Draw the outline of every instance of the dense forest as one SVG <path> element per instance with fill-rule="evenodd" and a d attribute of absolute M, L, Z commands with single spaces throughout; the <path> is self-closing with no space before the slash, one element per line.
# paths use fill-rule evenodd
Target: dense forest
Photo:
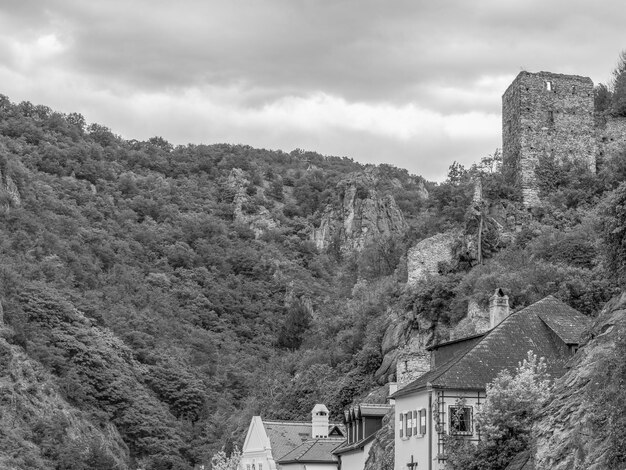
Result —
<path fill-rule="evenodd" d="M 540 161 L 537 173 L 545 205 L 529 214 L 501 171 L 499 153 L 480 159 L 470 169 L 454 163 L 445 182 L 436 184 L 389 165 L 373 166 L 301 150 L 288 153 L 227 144 L 173 146 L 160 136 L 144 142 L 124 140 L 100 124 L 87 124 L 81 114 L 63 114 L 26 102 L 15 104 L 0 96 L 0 297 L 5 325 L 0 334 L 0 358 L 5 366 L 1 392 L 3 466 L 30 469 L 118 468 L 185 469 L 208 461 L 216 451 L 240 446 L 252 414 L 278 419 L 306 419 L 314 403 L 324 402 L 337 419 L 344 407 L 382 385 L 374 374 L 383 361 L 381 342 L 390 309 L 452 326 L 463 318 L 472 299 L 483 305 L 496 286 L 505 289 L 515 309 L 551 294 L 591 316 L 616 292 L 618 283 L 600 239 L 615 218 L 605 201 L 626 177 L 626 159 L 607 160 L 595 173 L 575 162 Z M 471 236 L 476 218 L 487 217 L 494 206 L 525 213 L 529 223 L 504 242 L 492 244 L 487 236 L 480 241 L 480 257 L 465 256 L 465 248 L 430 281 L 407 287 L 406 252 L 416 242 L 454 227 Z M 348 181 L 357 181 L 356 198 L 392 197 L 406 222 L 406 230 L 369 241 L 361 250 L 348 250 L 336 239 L 320 250 L 311 237 L 326 212 L 341 205 Z M 471 208 L 476 179 L 482 180 L 484 204 Z M 370 183 L 359 185 L 360 175 L 366 174 Z"/>

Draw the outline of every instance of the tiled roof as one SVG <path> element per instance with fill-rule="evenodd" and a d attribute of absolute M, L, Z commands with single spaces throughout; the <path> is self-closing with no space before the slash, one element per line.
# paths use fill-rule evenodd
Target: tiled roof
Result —
<path fill-rule="evenodd" d="M 537 356 L 546 358 L 548 373 L 557 378 L 565 372 L 563 368 L 565 361 L 564 346 L 554 335 L 567 339 L 569 344 L 580 342 L 580 335 L 592 321 L 551 295 L 529 306 L 510 315 L 481 339 L 475 346 L 415 380 L 394 394 L 394 398 L 406 395 L 430 385 L 435 388 L 484 389 L 486 384 L 492 382 L 499 372 L 504 369 L 513 370 L 527 355 L 531 349 Z"/>
<path fill-rule="evenodd" d="M 338 460 L 332 453 L 335 449 L 344 443 L 346 439 L 340 438 L 318 438 L 308 440 L 301 444 L 290 452 L 285 455 L 281 458 L 277 459 L 278 463 L 282 464 L 294 462 L 305 463 L 317 463 L 328 462 L 333 463 Z"/>
<path fill-rule="evenodd" d="M 534 470 L 534 462 L 531 456 L 529 451 L 525 451 L 516 455 L 506 468 L 505 470 Z"/>
<path fill-rule="evenodd" d="M 312 427 L 311 422 L 290 422 L 262 421 L 270 442 L 273 457 L 277 461 L 311 438 L 311 431 Z M 329 430 L 335 427 L 341 429 L 344 436 L 343 425 L 329 424 Z"/>
<path fill-rule="evenodd" d="M 539 316 L 554 333 L 566 344 L 579 344 L 582 336 L 588 324 L 588 318 L 577 311 L 568 307 L 569 311 L 562 310 L 557 312 L 552 312 L 549 314 L 539 313 Z"/>
<path fill-rule="evenodd" d="M 345 410 L 344 409 L 344 414 L 345 422 L 348 422 L 361 417 L 361 416 L 374 417 L 381 417 L 387 414 L 392 405 L 386 404 L 373 404 L 361 403 Z"/>
<path fill-rule="evenodd" d="M 387 404 L 363 404 L 363 403 L 359 405 L 360 411 L 361 416 L 382 416 L 386 415 L 389 410 L 391 409 L 391 405 Z"/>
<path fill-rule="evenodd" d="M 356 449 L 360 449 L 364 447 L 367 443 L 373 440 L 378 433 L 373 433 L 365 438 L 353 443 L 349 444 L 345 441 L 333 451 L 333 454 L 338 455 L 344 453 L 349 452 Z"/>

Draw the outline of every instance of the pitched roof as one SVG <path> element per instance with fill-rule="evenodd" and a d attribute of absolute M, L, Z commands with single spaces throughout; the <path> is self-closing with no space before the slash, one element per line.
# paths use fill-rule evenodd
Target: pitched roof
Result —
<path fill-rule="evenodd" d="M 349 445 L 346 439 L 341 445 L 334 449 L 333 454 L 337 455 L 349 452 L 354 450 L 358 450 L 362 449 L 365 445 L 371 441 L 376 437 L 377 433 L 375 432 L 364 438 L 360 440 L 350 444 Z"/>
<path fill-rule="evenodd" d="M 344 414 L 345 422 L 351 421 L 358 418 L 362 416 L 373 417 L 381 417 L 387 414 L 392 405 L 388 404 L 375 404 L 361 403 L 349 408 L 345 409 Z"/>
<path fill-rule="evenodd" d="M 276 460 L 281 464 L 296 462 L 303 463 L 322 463 L 326 462 L 333 463 L 338 459 L 331 453 L 346 441 L 342 438 L 317 438 L 308 440 L 304 442 L 281 458 Z"/>
<path fill-rule="evenodd" d="M 588 318 L 570 307 L 568 311 L 563 310 L 551 312 L 550 314 L 543 313 L 539 313 L 539 316 L 550 329 L 566 344 L 579 344 L 583 334 L 588 324 Z"/>
<path fill-rule="evenodd" d="M 552 296 L 549 296 L 508 316 L 501 323 L 491 330 L 473 347 L 461 354 L 456 355 L 444 364 L 418 378 L 394 394 L 393 398 L 400 397 L 429 386 L 436 388 L 449 388 L 483 390 L 503 369 L 513 370 L 527 356 L 527 352 L 532 350 L 538 357 L 545 357 L 548 368 L 548 373 L 555 377 L 562 375 L 566 358 L 564 354 L 564 344 L 574 344 L 580 342 L 580 336 L 591 320 Z"/>
<path fill-rule="evenodd" d="M 274 460 L 279 461 L 286 455 L 311 438 L 311 431 L 312 429 L 311 422 L 290 422 L 268 421 L 262 421 L 271 445 Z M 336 427 L 342 431 L 341 425 L 331 423 L 329 426 L 329 432 Z"/>

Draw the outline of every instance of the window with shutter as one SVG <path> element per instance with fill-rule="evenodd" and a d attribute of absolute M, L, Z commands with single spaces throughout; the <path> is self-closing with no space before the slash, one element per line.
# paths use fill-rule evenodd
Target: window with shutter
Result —
<path fill-rule="evenodd" d="M 420 424 L 419 422 L 420 430 L 420 434 L 425 435 L 426 433 L 426 409 L 421 409 L 419 412 L 419 418 Z"/>
<path fill-rule="evenodd" d="M 415 410 L 411 413 L 413 413 L 413 435 L 417 435 L 418 433 L 418 424 L 417 411 Z"/>
<path fill-rule="evenodd" d="M 400 424 L 399 429 L 400 427 L 399 436 L 401 438 L 405 435 L 403 434 L 404 418 L 404 414 L 402 413 L 401 412 L 399 418 Z"/>
<path fill-rule="evenodd" d="M 408 411 L 405 415 L 405 422 L 406 436 L 411 438 L 412 434 L 412 412 Z"/>

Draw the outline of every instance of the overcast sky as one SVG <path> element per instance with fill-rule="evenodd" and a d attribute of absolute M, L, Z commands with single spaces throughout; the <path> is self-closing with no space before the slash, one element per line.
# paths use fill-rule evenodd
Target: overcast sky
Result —
<path fill-rule="evenodd" d="M 568 73 L 590 76 L 595 83 L 608 81 L 620 51 L 625 48 L 626 6 L 620 1 L 532 0 L 223 0 L 2 0 L 0 4 L 0 92 L 15 102 L 26 100 L 64 112 L 81 112 L 89 122 L 101 123 L 125 138 L 143 140 L 159 135 L 174 144 L 227 142 L 288 151 L 300 148 L 328 155 L 347 156 L 364 163 L 391 163 L 432 180 L 442 180 L 453 160 L 469 165 L 501 146 L 501 94 L 520 70 Z"/>

